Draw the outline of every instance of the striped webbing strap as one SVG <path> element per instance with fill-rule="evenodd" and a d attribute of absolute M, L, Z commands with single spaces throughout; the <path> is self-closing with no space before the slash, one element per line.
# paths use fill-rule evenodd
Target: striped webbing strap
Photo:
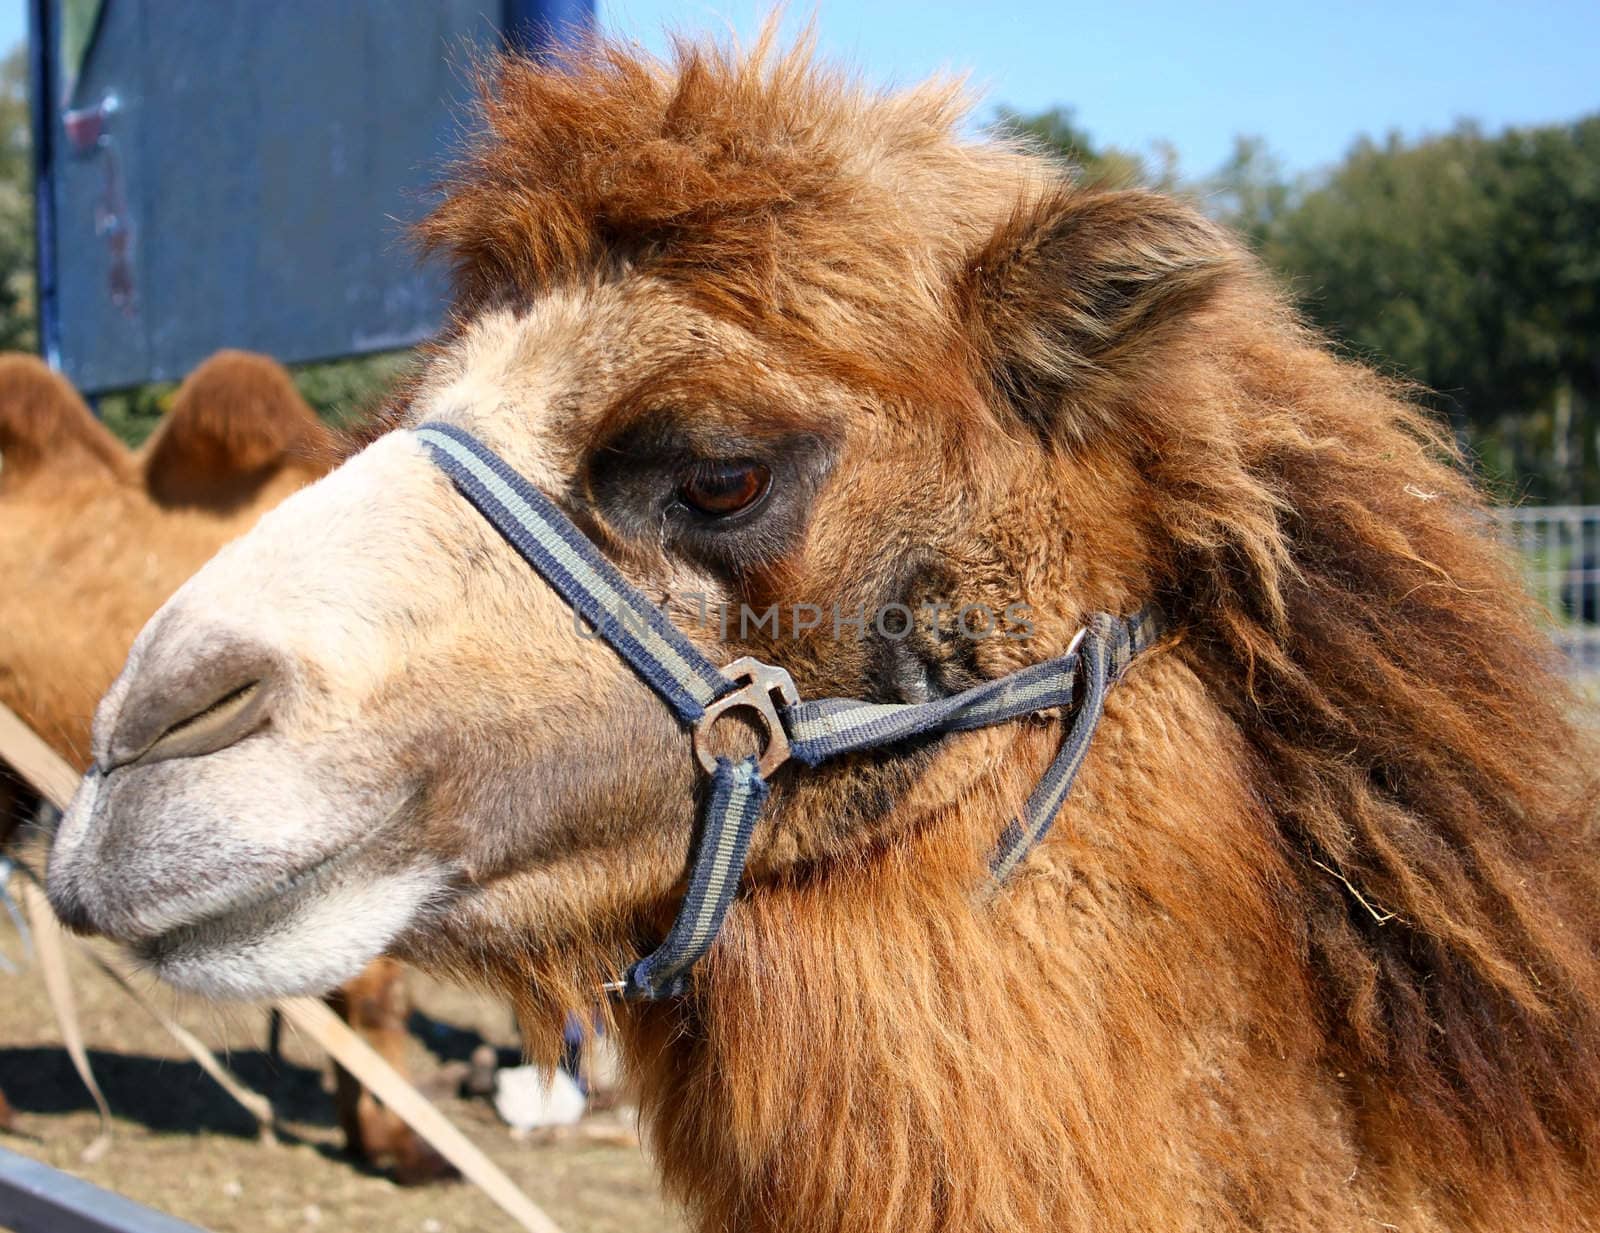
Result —
<path fill-rule="evenodd" d="M 696 648 L 661 609 L 631 585 L 550 499 L 469 433 L 450 425 L 431 423 L 416 430 L 416 435 L 458 489 L 520 554 L 615 649 L 686 724 L 698 722 L 707 705 L 736 686 Z"/>
<path fill-rule="evenodd" d="M 1005 827 L 989 863 L 996 880 L 1003 881 L 1046 833 L 1067 797 L 1102 713 L 1106 692 L 1138 654 L 1158 637 L 1159 623 L 1153 610 L 1145 609 L 1129 619 L 1098 613 L 1063 655 L 928 703 L 883 704 L 836 698 L 801 703 L 782 711 L 793 757 L 811 767 L 838 755 L 874 748 L 929 734 L 971 730 L 1052 709 L 1072 712 L 1062 747 L 1022 812 Z"/>
<path fill-rule="evenodd" d="M 652 1000 L 684 992 L 689 971 L 716 938 L 743 871 L 753 832 L 769 793 L 769 787 L 758 771 L 754 755 L 735 761 L 722 757 L 718 758 L 698 836 L 686 896 L 666 937 L 652 952 L 631 966 L 620 991 L 629 998 Z"/>
<path fill-rule="evenodd" d="M 778 711 L 792 757 L 810 767 L 834 757 L 918 738 L 992 725 L 1050 709 L 1070 713 L 1061 749 L 1019 816 L 1006 825 L 989 861 L 996 882 L 1007 877 L 1045 835 L 1071 788 L 1103 711 L 1105 695 L 1135 656 L 1159 635 L 1158 618 L 1148 609 L 1130 618 L 1096 615 L 1062 656 L 928 703 L 886 704 L 836 698 L 797 703 Z M 739 686 L 705 656 L 659 607 L 627 581 L 559 507 L 474 436 L 450 424 L 430 423 L 414 431 L 433 461 L 530 566 L 593 627 L 687 725 L 698 725 L 709 707 Z M 667 936 L 652 952 L 632 965 L 617 989 L 630 997 L 648 1000 L 678 995 L 686 989 L 689 971 L 714 943 L 742 876 L 753 832 L 770 791 L 756 755 L 740 759 L 716 758 L 691 859 L 688 887 Z"/>

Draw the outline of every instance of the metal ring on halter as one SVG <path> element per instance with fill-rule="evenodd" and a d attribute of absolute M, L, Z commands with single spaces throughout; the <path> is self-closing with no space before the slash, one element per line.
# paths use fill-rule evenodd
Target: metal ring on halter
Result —
<path fill-rule="evenodd" d="M 702 742 L 719 718 L 731 710 L 743 708 L 759 715 L 764 744 L 758 762 L 758 771 L 763 780 L 790 758 L 790 743 L 773 700 L 773 694 L 777 693 L 785 706 L 793 706 L 799 703 L 798 691 L 788 671 L 750 657 L 743 657 L 726 665 L 721 671 L 730 679 L 744 682 L 743 686 L 709 704 L 693 731 L 693 747 L 696 757 L 708 775 L 716 774 L 716 755 Z"/>

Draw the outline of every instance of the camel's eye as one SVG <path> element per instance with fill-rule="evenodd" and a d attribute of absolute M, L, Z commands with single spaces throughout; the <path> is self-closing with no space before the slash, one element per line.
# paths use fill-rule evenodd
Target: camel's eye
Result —
<path fill-rule="evenodd" d="M 705 461 L 695 463 L 684 476 L 678 490 L 679 500 L 687 507 L 707 517 L 721 518 L 744 512 L 758 503 L 766 494 L 770 486 L 771 474 L 769 467 L 759 463 L 735 461 Z"/>

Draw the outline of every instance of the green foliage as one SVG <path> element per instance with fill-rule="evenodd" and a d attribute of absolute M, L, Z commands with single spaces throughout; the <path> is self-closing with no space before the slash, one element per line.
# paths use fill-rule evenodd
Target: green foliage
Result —
<path fill-rule="evenodd" d="M 0 60 L 0 350 L 32 350 L 38 345 L 34 321 L 33 231 L 30 159 L 30 125 L 27 90 L 28 76 L 25 49 L 19 46 Z"/>
<path fill-rule="evenodd" d="M 112 433 L 130 447 L 137 447 L 148 438 L 170 406 L 171 398 L 178 386 L 174 383 L 153 383 L 102 396 L 96 400 L 96 410 Z"/>
<path fill-rule="evenodd" d="M 1471 124 L 1417 143 L 1361 140 L 1322 183 L 1298 189 L 1283 184 L 1283 195 L 1240 222 L 1270 265 L 1285 275 L 1310 319 L 1355 351 L 1421 383 L 1483 459 L 1486 468 L 1520 492 L 1544 500 L 1600 499 L 1596 433 L 1600 428 L 1600 115 L 1569 124 L 1485 134 Z"/>
<path fill-rule="evenodd" d="M 1072 108 L 1058 108 L 1029 117 L 1002 107 L 997 113 L 996 128 L 1002 132 L 1018 135 L 1054 154 L 1072 166 L 1083 183 L 1114 188 L 1141 185 L 1164 191 L 1175 191 L 1179 185 L 1176 149 L 1168 143 L 1156 143 L 1148 157 L 1119 147 L 1097 145 L 1087 130 L 1079 124 Z"/>
<path fill-rule="evenodd" d="M 301 366 L 294 370 L 295 382 L 301 394 L 320 415 L 336 428 L 348 428 L 359 422 L 374 409 L 397 379 L 411 365 L 413 354 L 409 351 L 394 351 L 367 356 Z"/>
<path fill-rule="evenodd" d="M 1256 248 L 1261 246 L 1275 225 L 1295 200 L 1296 188 L 1286 175 L 1281 163 L 1259 136 L 1237 136 L 1229 157 L 1215 175 L 1196 188 L 1207 211 L 1231 226 Z"/>

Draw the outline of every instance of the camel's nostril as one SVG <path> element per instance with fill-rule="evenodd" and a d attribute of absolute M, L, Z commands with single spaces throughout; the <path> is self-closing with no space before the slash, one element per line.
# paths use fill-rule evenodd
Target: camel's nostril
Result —
<path fill-rule="evenodd" d="M 178 757 L 197 756 L 217 751 L 235 743 L 256 728 L 264 718 L 262 682 L 255 680 L 233 689 L 195 712 L 175 721 L 141 751 L 104 769 L 109 770 L 122 765 L 142 765 Z"/>
<path fill-rule="evenodd" d="M 181 644 L 172 648 L 178 653 L 148 660 L 133 669 L 104 748 L 97 751 L 101 768 L 107 772 L 179 758 L 201 756 L 228 748 L 259 729 L 268 719 L 274 693 L 273 684 L 281 677 L 275 657 L 262 649 L 229 640 L 198 653 L 183 654 Z"/>

